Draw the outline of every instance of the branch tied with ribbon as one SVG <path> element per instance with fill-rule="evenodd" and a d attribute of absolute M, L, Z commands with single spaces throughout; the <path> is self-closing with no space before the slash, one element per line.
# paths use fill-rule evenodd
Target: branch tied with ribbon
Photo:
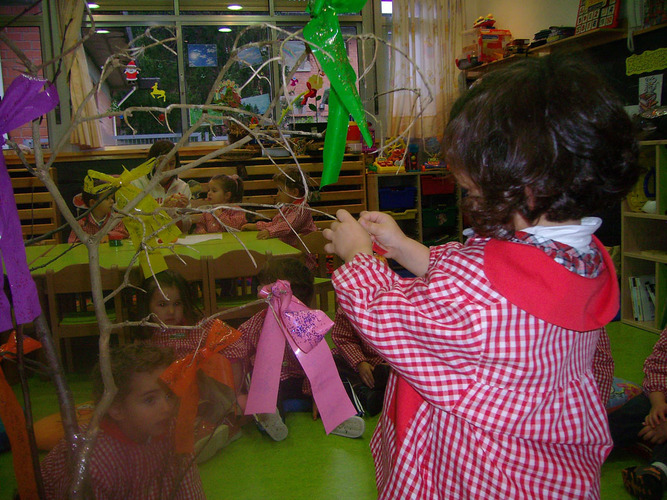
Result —
<path fill-rule="evenodd" d="M 314 399 L 322 419 L 327 434 L 344 421 L 357 414 L 344 388 L 336 368 L 331 351 L 323 337 L 334 324 L 323 311 L 310 309 L 293 296 L 289 282 L 280 280 L 275 283 L 263 287 L 259 293 L 260 298 L 265 298 L 269 306 L 259 340 L 245 412 L 246 415 L 262 413 L 275 413 L 281 372 L 286 340 L 289 344 L 310 382 Z"/>
<path fill-rule="evenodd" d="M 216 318 L 208 326 L 209 330 L 203 346 L 194 353 L 189 354 L 183 358 L 174 362 L 162 373 L 160 377 L 180 400 L 175 429 L 175 449 L 177 453 L 194 453 L 194 425 L 200 397 L 199 387 L 197 381 L 197 373 L 200 371 L 234 391 L 234 380 L 231 363 L 218 352 L 235 342 L 242 333 Z"/>
<path fill-rule="evenodd" d="M 137 250 L 141 248 L 143 237 L 154 233 L 156 234 L 145 243 L 154 248 L 163 243 L 171 243 L 180 237 L 181 232 L 175 224 L 169 225 L 172 220 L 151 195 L 147 194 L 136 206 L 134 210 L 136 217 L 126 217 L 123 221 Z M 119 209 L 123 208 L 132 200 L 141 194 L 142 190 L 131 183 L 152 173 L 156 163 L 157 158 L 151 158 L 135 168 L 128 171 L 125 167 L 120 175 L 115 176 L 92 170 L 88 170 L 88 174 L 84 182 L 84 190 L 90 189 L 92 194 L 100 193 L 105 190 L 111 188 L 116 188 L 116 203 Z M 150 276 L 167 269 L 166 263 L 162 254 L 157 251 L 149 251 L 147 256 L 143 251 L 140 255 L 139 260 L 144 276 Z M 102 180 L 103 184 L 95 186 L 94 179 Z"/>

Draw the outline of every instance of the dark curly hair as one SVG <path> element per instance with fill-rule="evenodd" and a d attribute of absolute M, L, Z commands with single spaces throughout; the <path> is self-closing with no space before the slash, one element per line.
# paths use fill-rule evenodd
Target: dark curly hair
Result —
<path fill-rule="evenodd" d="M 638 148 L 632 124 L 619 99 L 606 81 L 591 68 L 591 64 L 564 54 L 526 60 L 484 76 L 454 104 L 443 142 L 443 152 L 450 167 L 459 180 L 465 179 L 477 189 L 463 200 L 463 208 L 474 230 L 480 235 L 506 239 L 514 234 L 513 215 L 518 213 L 531 223 L 544 215 L 549 221 L 560 222 L 589 216 L 613 205 L 625 197 L 639 177 Z"/>
<path fill-rule="evenodd" d="M 111 373 L 118 390 L 114 401 L 122 401 L 131 391 L 132 379 L 135 373 L 151 372 L 156 369 L 169 366 L 174 360 L 173 350 L 167 348 L 146 344 L 128 344 L 110 349 L 110 355 Z M 96 403 L 100 401 L 104 391 L 104 385 L 101 374 L 99 361 L 92 370 L 91 375 L 93 399 Z"/>
<path fill-rule="evenodd" d="M 168 140 L 156 140 L 151 146 L 147 155 L 147 159 L 155 158 L 166 155 L 175 147 L 174 143 Z M 178 151 L 174 154 L 175 162 L 175 170 L 181 166 L 180 157 Z"/>
<path fill-rule="evenodd" d="M 302 179 L 302 171 L 296 166 L 286 166 L 282 171 L 275 174 L 272 179 L 275 184 L 282 188 L 297 189 L 299 198 L 305 196 L 306 189 L 305 189 L 303 177 L 309 187 L 314 187 L 314 182 L 304 170 Z"/>
<path fill-rule="evenodd" d="M 298 259 L 293 257 L 273 257 L 268 260 L 260 271 L 257 276 L 260 286 L 262 286 L 273 283 L 278 280 L 282 280 L 289 281 L 293 295 L 306 305 L 310 307 L 314 294 L 314 279 L 313 275 L 306 265 Z"/>

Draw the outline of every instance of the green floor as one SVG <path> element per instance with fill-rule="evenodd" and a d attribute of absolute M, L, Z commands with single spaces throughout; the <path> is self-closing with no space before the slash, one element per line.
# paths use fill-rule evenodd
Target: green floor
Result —
<path fill-rule="evenodd" d="M 366 420 L 367 430 L 363 438 L 354 440 L 335 436 L 326 436 L 320 421 L 313 421 L 308 413 L 288 414 L 286 422 L 290 432 L 286 440 L 278 443 L 258 432 L 254 425 L 244 427 L 242 438 L 230 445 L 207 463 L 200 465 L 200 471 L 208 499 L 252 500 L 259 499 L 323 500 L 344 498 L 364 500 L 376 498 L 373 466 L 368 444 L 378 417 Z M 641 363 L 650 352 L 655 335 L 614 323 L 609 329 L 616 366 L 616 375 L 630 380 L 641 381 Z M 613 452 L 603 467 L 601 482 L 602 500 L 620 500 L 632 498 L 623 490 L 620 473 L 623 468 L 637 463 L 637 459 L 625 452 Z M 35 419 L 56 411 L 56 399 L 50 384 L 33 377 L 30 381 Z M 11 453 L 2 453 L 0 457 L 0 500 L 11 499 L 16 485 L 12 467 Z M 89 387 L 85 375 L 75 374 L 70 377 L 72 391 L 77 404 L 89 398 Z"/>

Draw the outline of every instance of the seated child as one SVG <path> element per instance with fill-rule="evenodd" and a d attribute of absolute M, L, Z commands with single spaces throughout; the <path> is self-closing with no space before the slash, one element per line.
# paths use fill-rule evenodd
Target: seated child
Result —
<path fill-rule="evenodd" d="M 166 177 L 155 186 L 149 193 L 156 201 L 159 204 L 166 208 L 183 208 L 189 205 L 192 197 L 190 188 L 188 184 L 176 175 L 170 177 Z M 148 153 L 147 158 L 158 158 L 156 168 L 161 161 L 161 157 L 167 155 L 175 146 L 171 141 L 165 140 L 158 140 L 153 143 Z M 178 152 L 176 152 L 165 167 L 163 171 L 170 171 L 181 166 Z M 143 190 L 146 188 L 151 179 L 152 173 L 147 176 L 133 181 L 134 185 Z"/>
<path fill-rule="evenodd" d="M 631 399 L 619 409 L 609 414 L 609 424 L 612 438 L 616 447 L 625 447 L 640 441 L 652 444 L 650 464 L 630 467 L 622 470 L 623 482 L 628 492 L 639 499 L 661 499 L 667 488 L 667 346 L 667 328 L 661 334 L 651 353 L 644 363 L 643 393 Z"/>
<path fill-rule="evenodd" d="M 96 205 L 97 201 L 105 195 L 107 190 L 92 189 L 103 185 L 104 181 L 86 176 L 84 180 L 84 187 L 80 196 L 75 197 L 75 205 L 86 210 L 92 209 L 87 215 L 78 221 L 82 229 L 88 234 L 93 235 L 100 231 L 110 218 L 114 200 L 113 195 L 109 195 Z M 129 237 L 129 233 L 121 220 L 108 234 L 106 239 L 125 239 Z M 68 239 L 68 243 L 77 243 L 79 239 L 74 231 L 71 231 Z"/>
<path fill-rule="evenodd" d="M 220 208 L 213 213 L 206 212 L 198 216 L 193 217 L 193 221 L 197 223 L 194 232 L 198 234 L 225 232 L 230 228 L 239 230 L 247 223 L 245 211 L 240 210 L 236 210 L 232 208 Z M 243 180 L 237 175 L 217 175 L 212 177 L 208 184 L 207 204 L 215 206 L 219 205 L 241 203 L 243 196 Z"/>
<path fill-rule="evenodd" d="M 336 358 L 338 369 L 343 379 L 347 378 L 353 391 L 360 400 L 362 413 L 372 416 L 377 415 L 382 409 L 384 393 L 389 374 L 390 367 L 378 353 L 364 340 L 359 336 L 342 309 L 338 309 L 334 320 L 335 324 L 331 332 L 331 338 L 336 347 L 339 354 Z"/>
<path fill-rule="evenodd" d="M 192 298 L 192 293 L 188 284 L 179 273 L 167 269 L 152 277 L 146 278 L 141 287 L 145 292 L 138 297 L 139 318 L 150 317 L 151 322 L 164 324 L 164 328 L 144 327 L 134 333 L 140 342 L 171 349 L 174 353 L 176 359 L 180 359 L 202 347 L 205 341 L 203 328 L 191 329 L 178 328 L 179 326 L 196 325 L 200 317 Z M 234 389 L 223 384 L 199 372 L 197 380 L 200 393 L 200 401 L 198 409 L 198 420 L 195 430 L 195 451 L 199 464 L 210 458 L 220 449 L 241 436 L 239 420 L 236 415 L 242 415 L 242 411 L 238 408 Z"/>
<path fill-rule="evenodd" d="M 110 408 L 100 423 L 100 431 L 96 438 L 89 461 L 90 484 L 94 498 L 119 498 L 137 500 L 171 498 L 184 500 L 205 499 L 199 472 L 191 456 L 174 454 L 172 436 L 175 411 L 175 398 L 159 377 L 173 359 L 171 352 L 159 347 L 144 345 L 127 345 L 111 350 L 111 370 L 118 391 Z M 68 497 L 72 468 L 68 462 L 69 446 L 63 439 L 43 460 L 41 466 L 45 491 L 47 500 L 59 500 Z M 96 403 L 101 399 L 104 388 L 98 364 L 92 373 L 93 393 Z"/>
<path fill-rule="evenodd" d="M 296 166 L 286 168 L 273 176 L 273 181 L 278 190 L 275 201 L 276 205 L 279 205 L 279 211 L 270 222 L 264 221 L 244 225 L 242 230 L 259 231 L 256 238 L 261 239 L 277 238 L 286 243 L 298 248 L 304 247 L 299 240 L 297 234 L 308 234 L 317 230 L 305 196 L 306 192 L 301 172 Z M 308 266 L 312 270 L 316 265 L 314 257 L 309 254 Z M 304 172 L 306 183 L 312 182 Z"/>
<path fill-rule="evenodd" d="M 298 399 L 312 400 L 312 392 L 309 380 L 290 346 L 286 342 L 278 394 L 277 412 L 273 414 L 260 414 L 255 416 L 260 424 L 273 440 L 280 441 L 287 437 L 288 430 L 281 416 L 286 412 L 286 401 Z M 302 262 L 295 258 L 274 258 L 269 260 L 258 275 L 260 287 L 282 280 L 289 281 L 293 295 L 307 306 L 312 305 L 314 294 L 314 280 L 311 272 Z M 246 360 L 253 364 L 267 309 L 256 314 L 238 328 L 244 336 L 223 351 L 229 359 Z M 355 416 L 342 423 L 330 433 L 346 437 L 356 438 L 363 434 L 365 426 L 363 419 Z M 317 407 L 312 403 L 313 418 L 317 419 Z"/>

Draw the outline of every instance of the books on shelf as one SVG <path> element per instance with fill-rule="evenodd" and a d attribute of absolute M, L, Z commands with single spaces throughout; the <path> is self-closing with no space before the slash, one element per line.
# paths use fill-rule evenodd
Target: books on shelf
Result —
<path fill-rule="evenodd" d="M 636 322 L 655 321 L 655 275 L 641 275 L 639 276 L 633 276 L 629 277 L 629 282 L 633 312 L 633 317 Z"/>

